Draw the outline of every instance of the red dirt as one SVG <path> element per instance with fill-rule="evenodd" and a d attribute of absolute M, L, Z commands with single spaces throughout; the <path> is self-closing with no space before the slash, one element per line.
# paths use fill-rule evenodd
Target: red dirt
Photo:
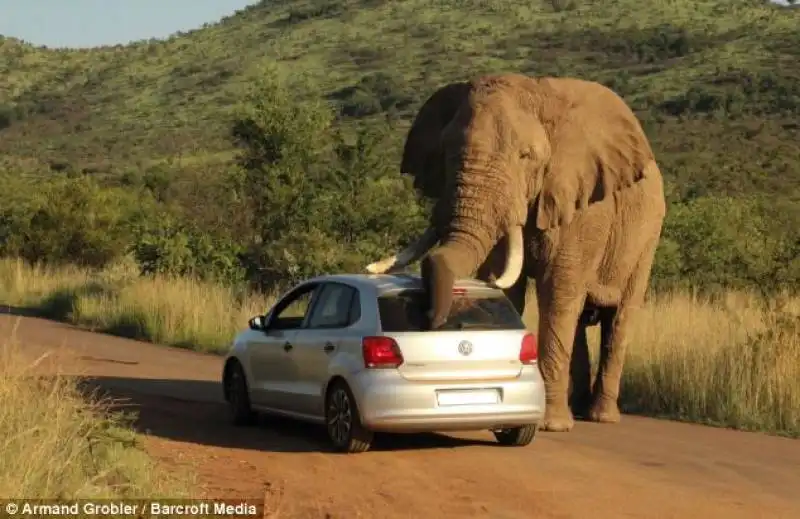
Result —
<path fill-rule="evenodd" d="M 27 355 L 37 356 L 48 351 L 62 372 L 92 376 L 115 396 L 127 398 L 140 412 L 137 427 L 146 434 L 145 447 L 166 468 L 193 467 L 206 495 L 218 497 L 269 498 L 268 508 L 278 509 L 280 517 L 381 518 L 408 517 L 579 518 L 758 517 L 800 517 L 800 444 L 797 440 L 628 416 L 617 426 L 578 422 L 572 433 L 542 433 L 526 448 L 503 448 L 494 443 L 490 433 L 403 435 L 383 436 L 372 452 L 351 456 L 333 454 L 326 450 L 323 431 L 316 427 L 271 417 L 255 428 L 236 428 L 228 425 L 219 385 L 221 358 L 77 330 L 69 326 L 35 318 L 19 318 L 16 336 Z M 0 333 L 7 337 L 18 318 L 0 315 Z"/>

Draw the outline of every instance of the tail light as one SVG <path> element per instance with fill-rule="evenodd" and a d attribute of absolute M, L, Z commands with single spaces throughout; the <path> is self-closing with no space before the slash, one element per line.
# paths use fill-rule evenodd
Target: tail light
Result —
<path fill-rule="evenodd" d="M 376 336 L 374 337 L 364 337 L 362 340 L 362 346 L 363 356 L 366 368 L 398 368 L 404 361 L 402 354 L 395 340 L 389 337 Z"/>
<path fill-rule="evenodd" d="M 530 333 L 527 333 L 522 340 L 519 356 L 519 360 L 524 364 L 532 364 L 536 362 L 538 358 L 538 346 L 536 336 Z"/>
<path fill-rule="evenodd" d="M 454 296 L 455 295 L 465 295 L 467 292 L 468 291 L 464 288 L 454 288 L 452 292 Z"/>

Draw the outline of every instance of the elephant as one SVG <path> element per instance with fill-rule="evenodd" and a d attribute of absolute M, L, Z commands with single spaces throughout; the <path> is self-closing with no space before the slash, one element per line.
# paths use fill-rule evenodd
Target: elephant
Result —
<path fill-rule="evenodd" d="M 430 328 L 442 326 L 451 307 L 454 280 L 473 276 L 502 289 L 521 315 L 529 282 L 535 283 L 539 313 L 538 334 L 539 366 L 545 386 L 546 408 L 540 427 L 548 431 L 571 431 L 576 417 L 603 423 L 619 422 L 618 400 L 624 360 L 632 326 L 644 301 L 666 211 L 663 179 L 651 146 L 635 114 L 618 94 L 597 82 L 567 77 L 533 77 L 512 73 L 482 76 L 446 85 L 434 92 L 418 110 L 406 137 L 399 171 L 412 176 L 415 189 L 435 201 L 427 230 L 404 250 L 366 266 L 366 270 L 374 274 L 396 271 L 420 260 L 422 282 L 429 295 Z M 601 347 L 598 372 L 592 385 L 585 327 L 598 323 L 601 327 Z"/>

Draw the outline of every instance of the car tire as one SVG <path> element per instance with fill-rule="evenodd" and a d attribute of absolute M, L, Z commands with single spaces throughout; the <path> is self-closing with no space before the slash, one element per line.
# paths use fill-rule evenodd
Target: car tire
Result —
<path fill-rule="evenodd" d="M 227 398 L 232 423 L 237 426 L 253 425 L 256 421 L 256 415 L 251 406 L 246 378 L 244 371 L 238 362 L 233 362 L 229 368 L 225 380 L 227 387 Z"/>
<path fill-rule="evenodd" d="M 325 424 L 329 440 L 336 451 L 346 453 L 359 453 L 366 452 L 371 446 L 374 433 L 363 426 L 355 398 L 347 384 L 339 380 L 333 383 L 327 392 L 325 403 Z"/>
<path fill-rule="evenodd" d="M 535 424 L 529 424 L 520 427 L 508 428 L 493 431 L 496 439 L 501 445 L 508 446 L 525 446 L 531 443 L 535 437 L 539 426 Z"/>

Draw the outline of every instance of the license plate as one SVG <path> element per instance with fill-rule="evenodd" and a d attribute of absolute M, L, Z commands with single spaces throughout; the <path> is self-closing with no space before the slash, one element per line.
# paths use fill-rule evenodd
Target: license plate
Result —
<path fill-rule="evenodd" d="M 490 404 L 495 404 L 499 402 L 499 395 L 497 390 L 443 390 L 437 392 L 437 401 L 439 406 L 473 405 Z"/>

